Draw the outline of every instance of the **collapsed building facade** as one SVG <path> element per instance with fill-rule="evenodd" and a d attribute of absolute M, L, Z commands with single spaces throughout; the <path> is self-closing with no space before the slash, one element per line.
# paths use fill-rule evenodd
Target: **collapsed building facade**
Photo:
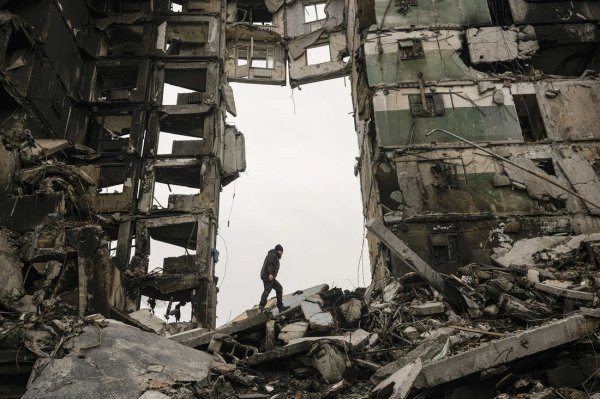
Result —
<path fill-rule="evenodd" d="M 455 0 L 446 1 L 384 0 L 207 0 L 0 0 L 1 254 L 0 374 L 14 378 L 0 387 L 5 397 L 19 397 L 27 385 L 29 397 L 78 397 L 83 386 L 61 386 L 59 376 L 79 374 L 77 360 L 87 356 L 97 369 L 110 353 L 125 364 L 129 361 L 109 349 L 116 342 L 129 342 L 140 362 L 153 363 L 120 380 L 122 397 L 310 397 L 407 397 L 410 393 L 427 397 L 466 397 L 464 378 L 479 373 L 478 385 L 512 360 L 573 349 L 587 362 L 570 384 L 595 382 L 593 342 L 581 343 L 598 325 L 597 305 L 598 225 L 600 210 L 600 55 L 599 6 L 595 1 Z M 348 293 L 317 287 L 287 297 L 295 303 L 287 314 L 248 312 L 215 331 L 217 297 L 215 265 L 220 190 L 245 170 L 244 135 L 226 123 L 226 113 L 237 114 L 230 82 L 297 86 L 349 75 L 359 151 L 355 173 L 360 177 L 372 271 L 370 289 Z M 179 321 L 182 306 L 191 306 L 191 321 L 166 324 L 141 307 L 142 297 L 167 303 L 167 315 Z M 184 255 L 164 258 L 158 271 L 148 263 L 152 247 L 158 241 L 178 247 Z M 265 378 L 277 379 L 271 364 L 292 359 L 290 385 L 264 385 Z M 170 335 L 168 342 L 133 332 L 104 318 L 115 319 L 150 333 Z M 512 357 L 493 358 L 495 350 L 531 340 Z M 145 353 L 141 338 L 174 355 L 168 359 Z M 508 389 L 495 392 L 550 392 L 534 384 Z M 310 387 L 301 380 L 323 378 L 325 387 Z M 469 360 L 457 369 L 450 355 Z M 193 353 L 185 365 L 172 360 Z M 524 325 L 536 328 L 509 336 Z M 458 370 L 440 377 L 441 369 Z"/>
<path fill-rule="evenodd" d="M 598 231 L 600 189 L 598 177 L 599 104 L 597 75 L 599 58 L 597 21 L 600 16 L 595 2 L 476 1 L 422 2 L 383 1 L 351 3 L 348 10 L 348 37 L 354 60 L 352 67 L 353 98 L 361 155 L 359 162 L 365 217 L 382 219 L 414 251 L 439 271 L 452 272 L 462 265 L 472 262 L 489 263 L 493 247 L 527 237 L 562 234 L 584 234 Z M 377 245 L 375 236 L 370 235 L 371 261 L 378 264 L 376 280 L 387 270 L 396 276 L 407 270 L 400 259 Z"/>

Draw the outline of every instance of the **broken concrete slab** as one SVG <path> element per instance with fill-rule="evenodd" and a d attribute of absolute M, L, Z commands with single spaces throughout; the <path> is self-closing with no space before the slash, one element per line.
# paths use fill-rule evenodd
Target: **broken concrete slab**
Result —
<path fill-rule="evenodd" d="M 165 327 L 166 323 L 162 320 L 153 314 L 150 309 L 146 309 L 144 308 L 129 314 L 129 317 L 144 325 L 155 332 L 157 334 L 161 335 L 165 331 Z"/>
<path fill-rule="evenodd" d="M 139 398 L 154 381 L 163 381 L 168 386 L 177 382 L 194 382 L 204 380 L 207 376 L 213 356 L 201 351 L 191 351 L 186 347 L 170 340 L 112 320 L 106 320 L 106 326 L 90 325 L 84 327 L 82 334 L 69 341 L 64 345 L 72 350 L 61 359 L 53 359 L 30 384 L 29 388 L 23 398 L 79 398 L 84 397 L 89 399 L 110 397 Z M 161 372 L 148 372 L 148 365 L 160 365 L 164 367 Z"/>
<path fill-rule="evenodd" d="M 362 339 L 363 333 L 358 331 L 357 335 L 337 336 L 307 337 L 292 340 L 286 345 L 264 353 L 259 353 L 244 360 L 244 363 L 251 365 L 257 365 L 290 357 L 307 352 L 317 343 L 325 341 L 330 341 L 340 345 L 345 345 L 350 350 L 359 350 L 367 344 L 369 339 Z"/>
<path fill-rule="evenodd" d="M 291 341 L 305 336 L 308 329 L 308 322 L 304 322 L 300 321 L 302 322 L 297 322 L 288 324 L 282 328 L 280 333 L 277 338 L 279 339 L 287 344 Z"/>
<path fill-rule="evenodd" d="M 556 296 L 587 301 L 594 301 L 594 294 L 589 292 L 578 291 L 570 289 L 555 287 L 547 284 L 539 283 L 535 283 L 535 288 L 539 290 Z"/>
<path fill-rule="evenodd" d="M 377 398 L 405 399 L 412 388 L 415 381 L 422 369 L 422 360 L 419 358 L 403 367 L 394 373 L 389 377 L 374 388 L 372 392 L 377 395 Z"/>
<path fill-rule="evenodd" d="M 149 390 L 145 392 L 144 393 L 144 394 L 137 399 L 171 399 L 171 396 L 166 395 L 160 392 L 160 391 L 153 390 Z"/>
<path fill-rule="evenodd" d="M 372 334 L 362 329 L 358 329 L 356 330 L 347 332 L 343 335 L 348 338 L 347 342 L 349 343 L 352 350 L 361 350 L 369 344 L 370 338 Z"/>
<path fill-rule="evenodd" d="M 443 303 L 439 302 L 427 302 L 429 303 L 410 305 L 408 310 L 413 314 L 417 316 L 424 316 L 443 313 L 444 311 L 444 307 Z"/>
<path fill-rule="evenodd" d="M 266 312 L 257 312 L 249 316 L 249 312 L 244 312 L 242 315 L 238 316 L 235 320 L 212 331 L 208 331 L 202 328 L 195 329 L 172 335 L 168 338 L 187 346 L 193 347 L 197 347 L 208 344 L 216 333 L 228 335 L 240 332 L 266 323 L 270 319 L 270 314 Z"/>
<path fill-rule="evenodd" d="M 536 237 L 529 239 L 520 240 L 515 242 L 509 252 L 501 256 L 497 257 L 492 256 L 493 260 L 500 265 L 505 267 L 514 266 L 518 266 L 525 267 L 535 265 L 535 260 L 533 256 L 535 253 L 546 248 L 551 248 L 567 240 L 569 237 L 559 236 L 545 236 L 541 237 Z"/>
<path fill-rule="evenodd" d="M 310 359 L 308 362 L 311 366 L 318 370 L 327 383 L 335 383 L 340 381 L 346 369 L 346 362 L 347 358 L 344 350 L 334 343 L 326 341 L 319 341 L 306 356 Z"/>
<path fill-rule="evenodd" d="M 520 240 L 515 242 L 512 247 L 507 253 L 497 257 L 491 257 L 495 262 L 505 267 L 514 266 L 529 268 L 538 264 L 542 265 L 556 263 L 564 263 L 574 258 L 577 251 L 583 243 L 600 239 L 600 233 L 594 233 L 592 234 L 584 234 L 573 236 L 543 236 Z"/>
<path fill-rule="evenodd" d="M 329 330 L 335 326 L 335 323 L 333 317 L 330 312 L 323 311 L 321 307 L 318 303 L 312 302 L 306 300 L 301 303 L 301 308 L 305 318 L 308 321 L 310 329 L 316 331 L 325 331 Z"/>
<path fill-rule="evenodd" d="M 330 287 L 326 284 L 322 284 L 299 291 L 297 291 L 291 294 L 284 295 L 282 299 L 285 306 L 291 307 L 285 311 L 281 314 L 288 314 L 293 312 L 299 309 L 302 302 L 306 299 L 314 295 L 318 295 L 326 292 Z M 276 301 L 274 297 L 267 302 L 266 308 L 272 308 L 272 311 L 271 312 L 273 316 L 279 316 L 280 314 L 279 310 L 276 308 L 274 308 Z"/>
<path fill-rule="evenodd" d="M 492 341 L 477 348 L 448 357 L 442 360 L 424 365 L 421 374 L 417 377 L 414 386 L 420 389 L 436 386 L 484 370 L 544 351 L 583 338 L 596 331 L 600 325 L 600 320 L 586 317 L 580 313 L 561 320 L 553 321 L 543 326 L 519 332 L 510 337 Z"/>
<path fill-rule="evenodd" d="M 31 150 L 32 158 L 36 159 L 50 156 L 69 147 L 70 145 L 69 141 L 62 139 L 35 139 L 35 146 Z"/>

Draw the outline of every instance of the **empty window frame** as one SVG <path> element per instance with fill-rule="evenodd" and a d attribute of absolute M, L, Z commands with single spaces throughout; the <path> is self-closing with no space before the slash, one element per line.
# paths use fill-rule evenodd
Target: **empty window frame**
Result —
<path fill-rule="evenodd" d="M 200 104 L 204 101 L 207 83 L 208 70 L 205 68 L 192 68 L 188 69 L 178 68 L 165 68 L 164 76 L 163 95 L 162 105 L 173 105 Z"/>
<path fill-rule="evenodd" d="M 170 7 L 170 11 L 173 12 L 182 12 L 183 10 L 183 6 L 181 3 L 173 1 L 171 1 Z"/>
<path fill-rule="evenodd" d="M 306 49 L 306 55 L 307 65 L 314 65 L 329 62 L 331 61 L 330 47 L 329 44 L 322 45 L 311 47 Z"/>
<path fill-rule="evenodd" d="M 454 263 L 460 261 L 460 251 L 458 243 L 458 238 L 457 234 L 432 234 L 429 236 L 430 250 L 430 254 L 434 263 Z"/>
<path fill-rule="evenodd" d="M 433 93 L 433 94 L 428 93 L 423 95 L 426 104 L 423 104 L 422 96 L 418 94 L 409 95 L 409 100 L 412 117 L 431 117 L 440 116 L 445 113 L 445 109 L 442 94 Z"/>
<path fill-rule="evenodd" d="M 114 25 L 109 27 L 104 31 L 106 43 L 105 48 L 101 48 L 100 55 L 113 55 L 117 56 L 134 55 L 138 53 L 139 49 L 143 44 L 144 36 L 144 26 L 140 25 L 133 26 L 127 25 Z"/>
<path fill-rule="evenodd" d="M 539 141 L 545 139 L 547 136 L 542 117 L 535 94 L 526 94 L 524 95 L 517 95 L 513 96 L 516 110 L 524 141 L 529 142 Z"/>
<path fill-rule="evenodd" d="M 256 47 L 250 55 L 249 46 L 238 46 L 237 49 L 237 66 L 244 66 L 249 65 L 253 68 L 264 69 L 274 69 L 275 49 L 271 48 L 261 49 L 256 49 Z"/>
<path fill-rule="evenodd" d="M 139 67 L 133 66 L 98 66 L 96 72 L 95 87 L 94 96 L 95 100 L 126 101 L 130 99 L 131 90 L 136 89 Z"/>
<path fill-rule="evenodd" d="M 170 55 L 176 55 L 185 54 L 185 50 L 189 50 L 189 46 L 202 46 L 208 43 L 209 29 L 209 22 L 181 22 L 177 23 L 171 22 L 165 22 L 160 25 L 156 47 L 163 50 Z"/>
<path fill-rule="evenodd" d="M 327 17 L 325 10 L 326 3 L 316 3 L 312 4 L 304 5 L 304 19 L 305 23 L 309 23 L 317 21 L 326 19 Z"/>
<path fill-rule="evenodd" d="M 410 39 L 408 40 L 398 40 L 398 55 L 401 60 L 421 59 L 425 59 L 425 54 L 423 48 L 421 40 Z"/>

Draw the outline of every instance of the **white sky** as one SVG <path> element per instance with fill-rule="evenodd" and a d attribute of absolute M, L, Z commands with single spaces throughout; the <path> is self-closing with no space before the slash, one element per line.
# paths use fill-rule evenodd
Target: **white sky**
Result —
<path fill-rule="evenodd" d="M 221 195 L 219 236 L 217 240 L 220 259 L 216 266 L 220 289 L 217 308 L 218 326 L 258 303 L 262 288 L 259 272 L 267 251 L 279 242 L 285 249 L 278 278 L 286 294 L 322 283 L 347 289 L 370 284 L 370 275 L 365 242 L 363 271 L 358 272 L 363 238 L 363 223 L 359 179 L 352 173 L 359 150 L 353 123 L 349 80 L 337 79 L 303 86 L 301 91 L 279 86 L 244 84 L 233 84 L 238 116 L 228 116 L 227 123 L 235 125 L 245 135 L 247 171 L 223 190 Z M 162 266 L 162 257 L 183 255 L 183 249 L 152 241 L 151 268 Z"/>

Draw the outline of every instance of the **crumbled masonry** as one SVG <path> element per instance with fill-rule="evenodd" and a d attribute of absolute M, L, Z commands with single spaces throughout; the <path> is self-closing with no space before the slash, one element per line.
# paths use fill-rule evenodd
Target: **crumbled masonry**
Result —
<path fill-rule="evenodd" d="M 591 0 L 0 0 L 0 398 L 269 398 L 559 399 L 600 398 L 599 358 L 600 298 L 600 2 Z M 354 172 L 359 177 L 371 267 L 371 285 L 349 292 L 322 284 L 285 295 L 286 310 L 280 314 L 271 300 L 265 313 L 251 308 L 224 326 L 216 326 L 218 252 L 216 248 L 220 192 L 246 169 L 245 136 L 226 120 L 238 112 L 230 82 L 300 86 L 347 75 L 350 81 L 359 153 Z M 150 265 L 150 254 L 158 241 L 178 247 L 180 256 L 163 257 L 160 265 Z"/>

